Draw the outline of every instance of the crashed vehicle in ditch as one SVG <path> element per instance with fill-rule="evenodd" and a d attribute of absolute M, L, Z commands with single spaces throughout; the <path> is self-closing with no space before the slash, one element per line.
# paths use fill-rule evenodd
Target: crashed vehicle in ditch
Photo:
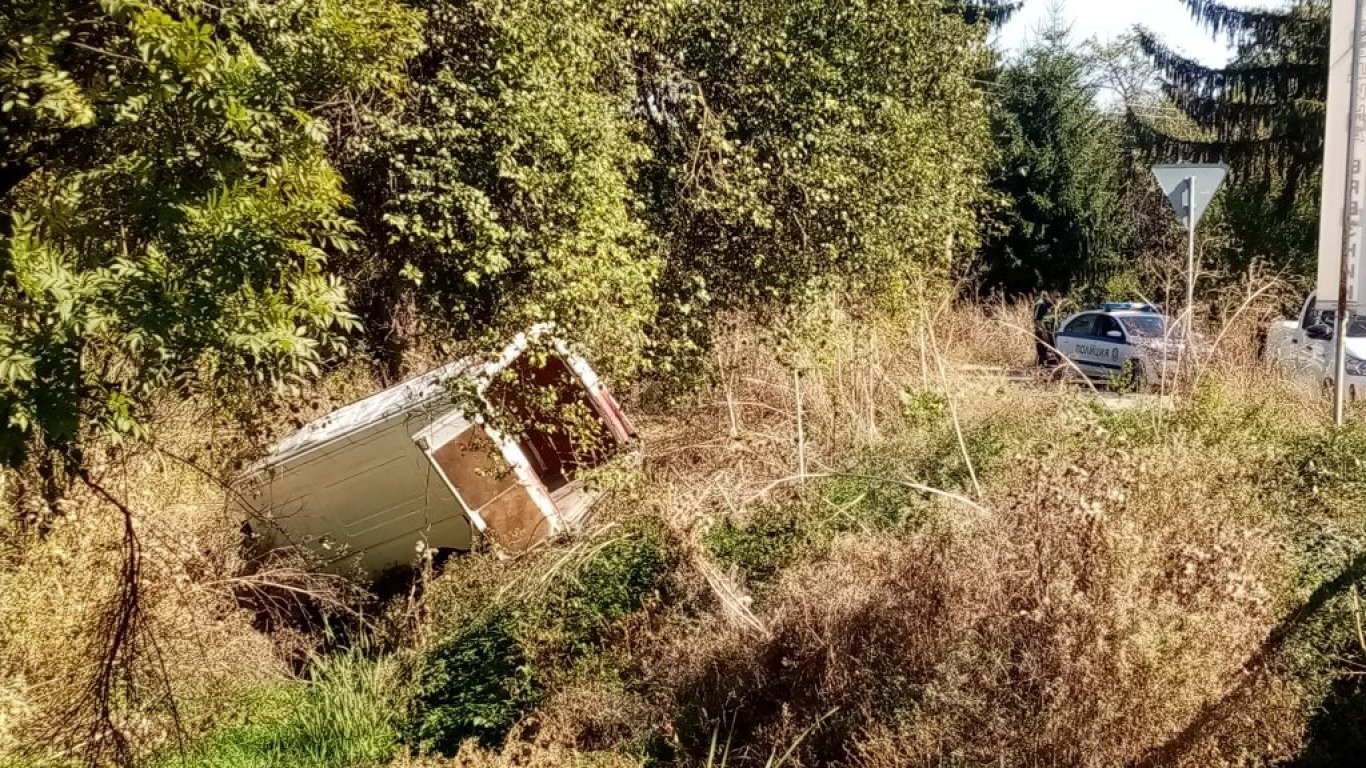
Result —
<path fill-rule="evenodd" d="M 376 573 L 415 562 L 417 553 L 472 549 L 477 535 L 488 535 L 504 552 L 521 552 L 552 535 L 577 529 L 602 491 L 588 480 L 596 468 L 632 464 L 640 458 L 636 434 L 614 399 L 587 362 L 544 326 L 518 336 L 496 360 L 464 359 L 428 372 L 339 409 L 307 425 L 274 446 L 235 482 L 237 497 L 250 515 L 244 528 L 261 548 L 304 544 L 331 569 Z"/>

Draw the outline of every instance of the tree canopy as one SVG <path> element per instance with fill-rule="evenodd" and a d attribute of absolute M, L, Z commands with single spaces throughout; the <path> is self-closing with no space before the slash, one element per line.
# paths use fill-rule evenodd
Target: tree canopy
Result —
<path fill-rule="evenodd" d="M 1199 133 L 1178 135 L 1135 117 L 1136 134 L 1148 155 L 1167 161 L 1178 159 L 1228 163 L 1233 173 L 1227 195 L 1230 222 L 1240 242 L 1237 266 L 1244 266 L 1249 258 L 1262 258 L 1297 272 L 1309 269 L 1313 258 L 1322 158 L 1330 24 L 1329 4 L 1323 0 L 1298 0 L 1282 10 L 1246 10 L 1210 0 L 1181 0 L 1194 19 L 1215 36 L 1230 42 L 1236 53 L 1227 67 L 1210 68 L 1174 52 L 1149 33 L 1141 33 L 1142 45 L 1163 76 L 1163 91 L 1173 104 L 1193 122 Z"/>
<path fill-rule="evenodd" d="M 944 274 L 950 262 L 972 252 L 976 239 L 975 207 L 983 192 L 983 168 L 989 152 L 985 100 L 974 80 L 988 62 L 983 30 L 934 2 L 853 3 L 833 5 L 813 0 L 749 3 L 704 0 L 681 5 L 647 60 L 643 99 L 653 154 L 642 179 L 651 196 L 648 210 L 666 250 L 660 323 L 663 344 L 697 345 L 711 311 L 801 303 L 814 286 L 840 285 L 868 296 L 895 290 L 917 275 Z"/>
<path fill-rule="evenodd" d="M 367 246 L 355 261 L 360 303 L 373 333 L 401 346 L 412 340 L 420 323 L 428 335 L 464 338 L 491 329 L 506 331 L 540 321 L 557 321 L 568 334 L 597 341 L 616 371 L 630 370 L 655 307 L 653 289 L 659 261 L 656 246 L 642 219 L 634 181 L 647 149 L 637 129 L 635 78 L 628 65 L 635 45 L 616 25 L 632 24 L 627 3 L 566 0 L 504 2 L 419 0 L 414 4 L 426 14 L 425 49 L 409 63 L 410 80 L 400 109 L 376 116 L 349 149 L 344 164 Z"/>
<path fill-rule="evenodd" d="M 1099 107 L 1087 60 L 1068 40 L 1068 31 L 1056 17 L 1048 28 L 1000 73 L 994 128 L 996 143 L 1000 155 L 992 183 L 1000 205 L 988 228 L 980 258 L 982 288 L 1019 296 L 1042 289 L 1065 290 L 1100 281 L 1118 268 L 1133 218 L 1124 208 L 1120 181 L 1125 167 L 1121 125 Z"/>
<path fill-rule="evenodd" d="M 0 211 L 9 229 L 0 251 L 0 454 L 16 461 L 31 438 L 52 449 L 71 447 L 83 424 L 117 435 L 136 431 L 139 404 L 161 391 L 284 383 L 316 372 L 318 363 L 337 352 L 355 322 L 338 277 L 327 270 L 328 256 L 351 249 L 355 236 L 342 179 L 326 157 L 333 112 L 400 89 L 405 61 L 420 47 L 419 14 L 395 2 L 300 2 L 273 0 L 211 4 L 186 0 L 106 0 L 102 2 L 23 2 L 10 5 L 0 17 L 6 52 L 0 62 L 0 163 L 7 186 Z"/>
<path fill-rule="evenodd" d="M 9 463 L 36 449 L 77 459 L 81 435 L 137 436 L 156 397 L 206 392 L 225 402 L 291 386 L 357 348 L 384 360 L 396 375 L 411 342 L 467 341 L 551 319 L 595 349 L 605 371 L 628 375 L 646 365 L 674 372 L 706 344 L 715 318 L 728 311 L 769 312 L 836 288 L 867 298 L 904 291 L 913 280 L 941 277 L 975 248 L 990 140 L 978 74 L 991 65 L 985 36 L 1016 4 L 927 0 L 831 4 L 809 0 L 688 1 L 296 0 L 19 0 L 0 11 L 0 303 L 0 444 Z"/>
<path fill-rule="evenodd" d="M 1212 35 L 1226 39 L 1235 49 L 1234 59 L 1227 67 L 1211 68 L 1175 53 L 1146 31 L 1139 36 L 1144 48 L 1162 73 L 1164 93 L 1207 134 L 1202 140 L 1170 136 L 1157 131 L 1150 133 L 1154 151 L 1184 153 L 1193 159 L 1227 162 L 1242 176 L 1289 174 L 1321 164 L 1324 102 L 1326 94 L 1329 21 L 1328 4 L 1319 0 L 1299 0 L 1283 11 L 1243 10 L 1208 0 L 1181 0 L 1196 21 L 1204 25 Z"/>

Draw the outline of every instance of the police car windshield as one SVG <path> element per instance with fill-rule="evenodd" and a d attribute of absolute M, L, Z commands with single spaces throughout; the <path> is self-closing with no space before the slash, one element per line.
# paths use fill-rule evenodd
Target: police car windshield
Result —
<path fill-rule="evenodd" d="M 1349 314 L 1349 318 L 1348 337 L 1366 337 L 1366 316 L 1353 314 Z M 1324 310 L 1319 313 L 1318 322 L 1336 328 L 1336 310 Z"/>
<path fill-rule="evenodd" d="M 1118 318 L 1129 336 L 1143 338 L 1163 338 L 1165 331 L 1165 318 L 1159 315 L 1146 314 L 1135 316 L 1122 316 Z M 1173 336 L 1179 336 L 1179 329 L 1174 329 Z"/>

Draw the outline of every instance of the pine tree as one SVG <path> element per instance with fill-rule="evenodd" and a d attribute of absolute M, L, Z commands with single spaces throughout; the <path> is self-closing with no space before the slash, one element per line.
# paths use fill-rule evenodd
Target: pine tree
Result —
<path fill-rule="evenodd" d="M 1172 136 L 1153 126 L 1144 132 L 1155 154 L 1229 163 L 1238 175 L 1262 177 L 1282 173 L 1288 174 L 1286 191 L 1293 191 L 1305 177 L 1304 171 L 1321 165 L 1329 31 L 1328 4 L 1323 0 L 1300 0 L 1284 11 L 1236 9 L 1212 0 L 1181 0 L 1193 17 L 1216 37 L 1223 37 L 1236 51 L 1233 61 L 1224 68 L 1211 68 L 1176 53 L 1145 31 L 1139 35 L 1143 47 L 1163 76 L 1165 95 L 1206 133 L 1200 140 Z"/>
<path fill-rule="evenodd" d="M 1165 125 L 1154 125 L 1130 115 L 1137 140 L 1150 158 L 1162 161 L 1180 160 L 1228 163 L 1233 172 L 1223 206 L 1236 243 L 1225 256 L 1228 266 L 1236 270 L 1257 258 L 1306 274 L 1312 269 L 1315 246 L 1318 197 L 1321 176 L 1330 25 L 1328 0 L 1297 0 L 1284 10 L 1243 10 L 1210 0 L 1182 0 L 1193 18 L 1215 36 L 1228 42 L 1236 51 L 1228 67 L 1210 68 L 1172 51 L 1147 32 L 1140 32 L 1140 43 L 1161 74 L 1165 96 L 1198 127 L 1197 135 Z"/>
<path fill-rule="evenodd" d="M 981 251 L 981 287 L 1011 295 L 1029 294 L 1041 289 L 1063 290 L 1080 289 L 1102 283 L 1121 266 L 1120 254 L 1125 250 L 1130 234 L 1121 194 L 1121 123 L 1107 116 L 1096 103 L 1096 87 L 1089 79 L 1086 59 L 1068 40 L 1068 29 L 1056 15 L 1037 41 L 1000 74 L 999 100 L 993 126 L 1000 155 L 992 187 L 1005 206 L 992 217 Z"/>
<path fill-rule="evenodd" d="M 957 9 L 969 23 L 974 24 L 983 22 L 993 29 L 1004 25 L 1023 6 L 1023 0 L 960 0 Z"/>

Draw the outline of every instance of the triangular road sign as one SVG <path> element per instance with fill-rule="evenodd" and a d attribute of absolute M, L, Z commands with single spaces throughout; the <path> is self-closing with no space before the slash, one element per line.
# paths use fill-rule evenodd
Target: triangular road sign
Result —
<path fill-rule="evenodd" d="M 1205 164 L 1183 163 L 1157 165 L 1153 166 L 1153 172 L 1162 190 L 1180 219 L 1191 226 L 1197 224 L 1227 175 L 1228 167 L 1222 164 Z M 1193 181 L 1194 196 L 1189 193 Z"/>

